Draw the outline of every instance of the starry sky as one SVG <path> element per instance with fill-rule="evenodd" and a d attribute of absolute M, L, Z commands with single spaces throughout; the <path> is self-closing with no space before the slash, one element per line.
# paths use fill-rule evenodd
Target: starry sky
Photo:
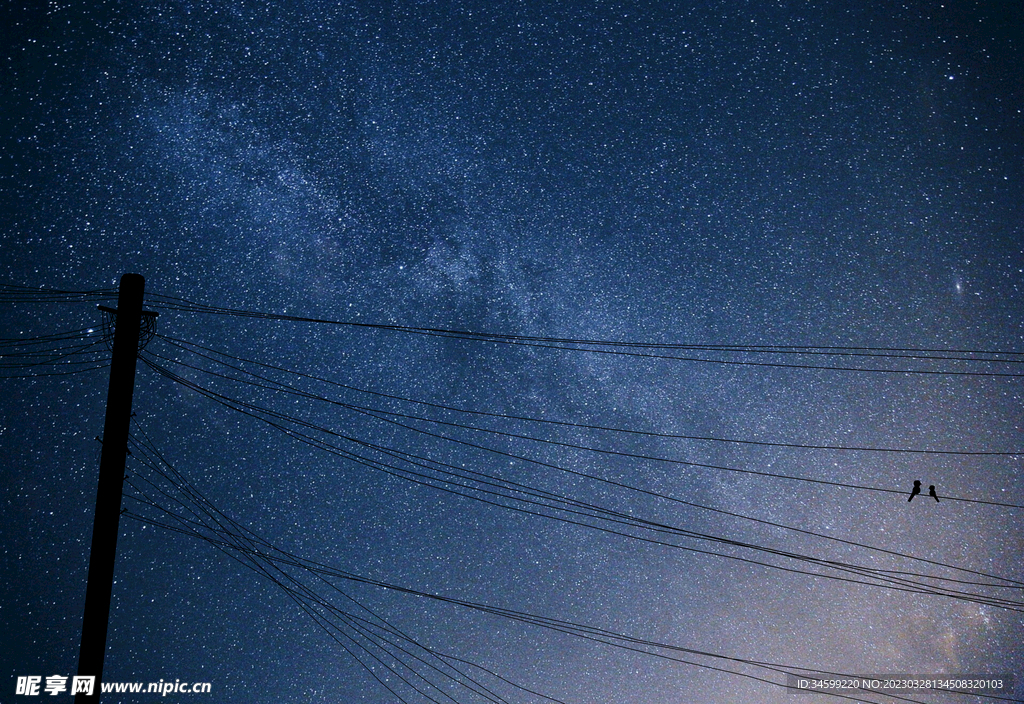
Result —
<path fill-rule="evenodd" d="M 0 370 L 0 619 L 3 702 L 14 698 L 16 676 L 76 673 L 107 380 L 99 303 L 113 307 L 121 273 L 146 276 L 146 309 L 161 313 L 136 377 L 133 429 L 104 676 L 107 681 L 208 680 L 214 692 L 181 702 L 455 702 L 676 703 L 843 701 L 779 688 L 785 677 L 741 660 L 859 674 L 1017 674 L 1011 697 L 1024 700 L 1023 539 L 1024 378 L 1024 10 L 1019 3 L 707 2 L 323 2 L 49 0 L 0 9 L 0 292 L 4 366 Z M 184 485 L 264 542 L 263 556 L 293 554 L 310 561 L 257 571 L 207 523 L 201 538 L 173 531 Z M 833 579 L 842 573 L 780 552 L 886 571 L 980 583 L 941 583 L 985 598 L 954 598 Z M 426 595 L 570 622 L 645 641 L 629 650 Z M 92 344 L 83 354 L 25 367 L 14 353 L 70 344 Z M 875 356 L 790 354 L 779 346 L 862 349 Z M 439 673 L 455 665 L 488 689 L 474 691 Z M 946 450 L 985 455 L 858 451 L 822 447 Z M 946 499 L 904 498 L 916 478 Z M 917 702 L 987 701 L 939 693 L 912 693 Z M 13 286 L 102 293 L 46 297 Z M 379 326 L 479 332 L 473 339 Z M 384 622 L 405 651 L 380 647 Z M 562 343 L 552 339 L 632 343 L 627 347 Z M 104 697 L 104 701 L 153 701 L 151 695 Z M 548 339 L 516 345 L 492 335 Z M 62 343 L 38 337 L 72 330 Z M 223 309 L 273 314 L 245 318 Z"/>

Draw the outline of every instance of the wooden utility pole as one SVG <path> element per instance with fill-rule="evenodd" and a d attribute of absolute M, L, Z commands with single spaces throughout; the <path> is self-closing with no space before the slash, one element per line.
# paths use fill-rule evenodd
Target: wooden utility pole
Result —
<path fill-rule="evenodd" d="M 118 297 L 103 439 L 79 659 L 78 676 L 95 676 L 93 694 L 76 693 L 75 704 L 90 704 L 99 702 L 109 616 L 119 523 L 137 358 L 140 345 L 140 333 L 145 280 L 142 275 L 126 273 L 121 277 Z"/>

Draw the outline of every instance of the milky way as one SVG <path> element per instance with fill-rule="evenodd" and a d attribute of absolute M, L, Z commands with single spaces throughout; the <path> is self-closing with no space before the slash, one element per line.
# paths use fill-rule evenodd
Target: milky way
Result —
<path fill-rule="evenodd" d="M 1020 82 L 1024 13 L 1010 4 L 866 6 L 862 3 L 663 4 L 571 3 L 270 3 L 202 1 L 6 9 L 0 130 L 0 283 L 4 284 L 1 436 L 4 701 L 22 676 L 74 675 L 77 663 L 107 380 L 99 303 L 113 306 L 122 272 L 146 276 L 146 308 L 161 313 L 139 366 L 104 681 L 209 681 L 213 692 L 186 697 L 216 702 L 559 702 L 839 702 L 784 688 L 786 668 L 849 674 L 1017 674 L 1017 685 L 1000 696 L 1024 698 L 1022 511 L 1024 299 L 1024 83 Z M 79 355 L 24 367 L 25 340 L 66 330 L 93 346 Z M 918 690 L 901 694 L 921 703 L 988 700 Z M 11 286 L 102 293 L 47 300 Z M 938 494 L 906 501 L 915 479 Z M 152 693 L 104 697 L 104 701 L 152 701 Z"/>

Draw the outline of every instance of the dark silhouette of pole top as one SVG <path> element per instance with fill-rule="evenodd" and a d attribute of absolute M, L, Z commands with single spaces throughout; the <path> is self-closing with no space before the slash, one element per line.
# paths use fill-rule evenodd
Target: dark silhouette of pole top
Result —
<path fill-rule="evenodd" d="M 908 502 L 913 500 L 914 497 L 921 493 L 921 480 L 915 480 L 913 488 L 908 499 Z"/>
<path fill-rule="evenodd" d="M 929 489 L 929 496 L 930 496 L 935 499 L 936 502 L 939 502 L 939 499 L 937 495 L 935 486 L 930 484 Z"/>

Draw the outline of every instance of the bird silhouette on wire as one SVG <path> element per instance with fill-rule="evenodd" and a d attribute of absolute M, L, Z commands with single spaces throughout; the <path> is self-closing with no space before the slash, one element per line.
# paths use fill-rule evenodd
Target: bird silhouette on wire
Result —
<path fill-rule="evenodd" d="M 935 486 L 930 484 L 929 489 L 929 496 L 930 496 L 935 499 L 936 502 L 939 502 L 939 499 L 937 495 Z"/>
<path fill-rule="evenodd" d="M 914 497 L 921 493 L 921 480 L 915 480 L 913 488 L 908 499 L 908 502 L 913 500 Z"/>

